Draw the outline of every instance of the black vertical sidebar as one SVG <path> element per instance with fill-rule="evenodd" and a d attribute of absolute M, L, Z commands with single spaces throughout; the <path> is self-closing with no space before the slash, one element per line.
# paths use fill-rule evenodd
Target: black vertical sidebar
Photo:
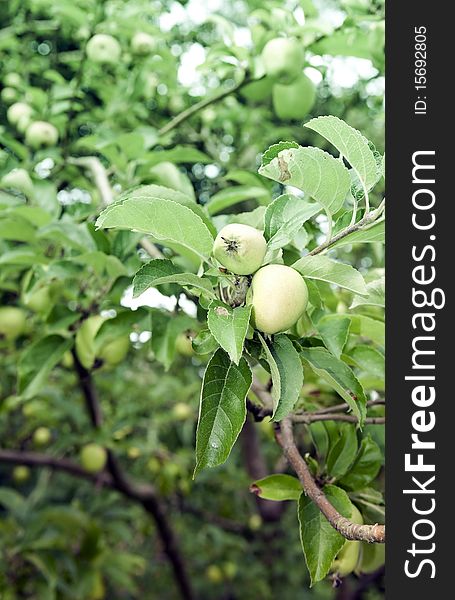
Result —
<path fill-rule="evenodd" d="M 455 363 L 452 289 L 455 269 L 455 169 L 454 154 L 455 132 L 453 112 L 453 42 L 455 36 L 448 10 L 451 3 L 388 0 L 386 21 L 387 85 L 386 130 L 387 166 L 386 265 L 387 269 L 386 316 L 387 320 L 386 355 L 387 372 L 386 479 L 387 483 L 386 544 L 386 599 L 391 600 L 411 599 L 440 600 L 454 598 L 455 563 L 452 555 L 455 533 L 454 515 L 455 495 Z"/>

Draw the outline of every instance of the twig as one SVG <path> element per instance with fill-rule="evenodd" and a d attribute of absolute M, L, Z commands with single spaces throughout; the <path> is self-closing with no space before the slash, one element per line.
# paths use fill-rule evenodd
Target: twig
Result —
<path fill-rule="evenodd" d="M 211 98 L 206 98 L 198 102 L 180 113 L 171 120 L 159 130 L 159 134 L 161 137 L 177 127 L 182 123 L 199 111 L 213 104 L 238 91 L 252 80 L 248 77 L 244 77 L 241 81 L 223 90 Z"/>
<path fill-rule="evenodd" d="M 305 461 L 301 455 L 295 443 L 293 435 L 292 422 L 291 418 L 285 418 L 279 424 L 276 430 L 276 438 L 290 464 L 296 473 L 303 487 L 305 493 L 318 507 L 332 526 L 342 535 L 347 539 L 365 541 L 372 543 L 385 543 L 385 526 L 377 524 L 373 525 L 362 525 L 354 523 L 341 515 L 329 501 L 323 492 L 316 483 Z"/>
<path fill-rule="evenodd" d="M 346 403 L 342 403 L 340 404 L 321 408 L 314 411 L 310 414 L 322 414 L 334 412 L 338 412 L 346 410 L 349 410 L 350 406 Z M 381 399 L 377 399 L 375 400 L 371 400 L 366 402 L 366 407 L 370 407 L 380 405 L 385 405 L 385 400 Z M 300 413 L 295 413 L 298 414 Z"/>
<path fill-rule="evenodd" d="M 324 413 L 320 414 L 308 413 L 302 413 L 291 416 L 294 423 L 299 423 L 310 424 L 315 422 L 324 421 L 338 421 L 354 423 L 358 423 L 358 418 L 354 415 L 339 413 Z M 385 423 L 385 417 L 367 417 L 364 421 L 364 425 L 377 425 Z"/>

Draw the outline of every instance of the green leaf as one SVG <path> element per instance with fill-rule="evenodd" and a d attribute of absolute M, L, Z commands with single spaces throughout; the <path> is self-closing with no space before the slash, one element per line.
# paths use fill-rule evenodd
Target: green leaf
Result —
<path fill-rule="evenodd" d="M 385 341 L 385 325 L 383 321 L 380 321 L 364 315 L 348 315 L 351 320 L 351 333 L 356 334 L 360 336 L 371 340 L 380 346 L 384 347 Z"/>
<path fill-rule="evenodd" d="M 368 141 L 359 131 L 353 128 L 337 117 L 329 115 L 330 116 L 323 116 L 310 120 L 305 126 L 317 132 L 334 145 L 343 157 L 348 161 L 368 192 L 375 185 L 379 177 L 377 163 Z"/>
<path fill-rule="evenodd" d="M 213 215 L 221 212 L 225 209 L 240 202 L 253 199 L 262 202 L 270 199 L 270 193 L 266 188 L 258 186 L 235 186 L 223 189 L 212 196 L 207 204 L 207 210 L 210 215 Z"/>
<path fill-rule="evenodd" d="M 356 456 L 358 448 L 357 435 L 355 425 L 348 423 L 342 423 L 338 425 L 339 439 L 331 448 L 327 458 L 327 470 L 330 476 L 338 478 L 344 475 L 352 464 Z"/>
<path fill-rule="evenodd" d="M 285 474 L 274 474 L 258 480 L 251 484 L 250 491 L 261 498 L 274 501 L 299 500 L 302 493 L 302 487 L 300 481 L 295 477 Z"/>
<path fill-rule="evenodd" d="M 346 245 L 350 245 L 360 243 L 373 243 L 377 242 L 382 243 L 385 241 L 385 220 L 381 220 L 371 225 L 370 227 L 356 231 L 350 234 L 331 245 L 331 248 L 337 248 Z"/>
<path fill-rule="evenodd" d="M 202 329 L 195 337 L 192 342 L 192 346 L 197 355 L 205 355 L 213 352 L 220 346 L 216 340 L 208 329 Z"/>
<path fill-rule="evenodd" d="M 258 334 L 269 364 L 273 383 L 271 394 L 273 401 L 273 412 L 272 417 L 275 421 L 279 421 L 288 415 L 293 409 L 299 397 L 303 382 L 303 371 L 301 361 L 298 353 L 288 336 L 284 334 L 275 335 L 271 344 L 267 344 L 261 335 Z"/>
<path fill-rule="evenodd" d="M 383 457 L 380 448 L 370 436 L 366 436 L 362 440 L 359 451 L 351 468 L 347 474 L 338 482 L 349 490 L 355 490 L 362 489 L 375 479 L 383 463 Z"/>
<path fill-rule="evenodd" d="M 243 426 L 246 416 L 246 396 L 250 388 L 252 380 L 252 373 L 246 360 L 242 357 L 238 366 L 231 362 L 227 353 L 220 348 L 214 354 L 207 367 L 204 377 L 201 394 L 199 418 L 196 435 L 196 465 L 193 478 L 203 467 L 213 467 L 225 462 Z"/>
<path fill-rule="evenodd" d="M 332 563 L 336 556 L 343 546 L 346 540 L 342 535 L 335 530 L 311 499 L 302 493 L 298 505 L 298 514 L 301 542 L 312 585 L 325 577 L 329 571 Z M 326 485 L 322 490 L 329 501 L 344 517 L 349 518 L 352 513 L 352 506 L 348 496 L 344 490 L 332 485 Z"/>
<path fill-rule="evenodd" d="M 267 151 L 262 155 L 261 165 L 264 167 L 268 165 L 274 158 L 278 157 L 279 153 L 285 150 L 292 148 L 299 148 L 299 146 L 296 142 L 292 142 L 280 141 L 280 142 L 269 147 Z"/>
<path fill-rule="evenodd" d="M 358 367 L 370 374 L 381 379 L 384 379 L 385 373 L 385 359 L 383 354 L 382 354 L 376 349 L 370 346 L 360 345 L 354 347 L 349 353 L 348 355 Z"/>
<path fill-rule="evenodd" d="M 197 290 L 210 298 L 216 298 L 213 288 L 209 280 L 199 277 L 192 273 L 187 273 L 183 272 L 182 268 L 176 265 L 167 259 L 154 259 L 142 267 L 136 274 L 133 280 L 133 297 L 137 297 L 151 287 L 155 287 L 162 284 L 175 283 L 183 287 L 192 288 Z"/>
<path fill-rule="evenodd" d="M 313 371 L 333 387 L 349 406 L 354 414 L 359 420 L 360 427 L 362 426 L 366 415 L 366 399 L 364 391 L 361 385 L 350 368 L 345 363 L 328 352 L 325 348 L 319 347 L 313 348 L 302 348 L 300 352 L 302 357 Z"/>
<path fill-rule="evenodd" d="M 96 245 L 92 236 L 91 236 L 85 223 L 78 224 L 72 221 L 70 222 L 58 221 L 50 224 L 39 229 L 37 234 L 39 238 L 49 240 L 54 244 L 59 242 L 65 246 L 71 247 L 83 252 L 96 250 Z"/>
<path fill-rule="evenodd" d="M 234 308 L 217 300 L 210 303 L 207 320 L 208 327 L 211 333 L 220 346 L 228 353 L 231 360 L 238 365 L 243 352 L 243 347 L 249 324 L 252 307 L 249 306 Z"/>
<path fill-rule="evenodd" d="M 213 237 L 209 230 L 200 217 L 188 207 L 173 201 L 152 196 L 144 192 L 143 196 L 134 195 L 130 197 L 126 196 L 105 209 L 98 218 L 96 224 L 98 228 L 110 228 L 129 229 L 150 235 L 157 241 L 162 244 L 178 250 L 182 248 L 201 259 L 207 261 L 211 253 L 213 244 Z"/>
<path fill-rule="evenodd" d="M 183 314 L 174 315 L 165 311 L 154 309 L 151 311 L 152 317 L 152 331 L 151 346 L 156 359 L 163 364 L 166 370 L 170 368 L 175 356 L 175 348 L 176 340 L 179 334 L 185 331 L 190 330 L 195 326 L 195 320 L 187 315 Z"/>
<path fill-rule="evenodd" d="M 355 308 L 359 306 L 368 305 L 383 307 L 385 307 L 385 277 L 368 283 L 366 286 L 366 297 L 356 295 L 353 300 L 350 309 Z"/>
<path fill-rule="evenodd" d="M 71 348 L 72 343 L 72 339 L 66 339 L 58 335 L 49 335 L 28 346 L 22 354 L 18 364 L 18 391 L 25 400 L 36 395 L 47 381 L 48 376 L 55 365 L 59 363 L 64 353 Z"/>
<path fill-rule="evenodd" d="M 327 315 L 320 319 L 317 324 L 317 328 L 324 343 L 328 350 L 335 356 L 339 358 L 347 341 L 351 323 L 351 320 L 347 317 L 340 315 Z"/>
<path fill-rule="evenodd" d="M 294 237 L 302 227 L 305 222 L 321 210 L 320 205 L 288 194 L 284 194 L 275 199 L 267 208 L 265 213 L 264 220 L 265 224 L 264 235 L 268 243 L 268 250 L 271 251 L 281 248 L 291 242 Z"/>
<path fill-rule="evenodd" d="M 315 255 L 317 256 L 307 256 L 303 257 L 293 264 L 292 267 L 301 273 L 304 278 L 313 279 L 324 281 L 352 291 L 357 294 L 362 295 L 368 295 L 368 290 L 362 275 L 355 269 L 351 266 L 331 259 L 325 256 Z"/>
<path fill-rule="evenodd" d="M 116 278 L 122 275 L 127 275 L 128 273 L 126 268 L 116 256 L 110 255 L 100 251 L 95 251 L 78 255 L 70 258 L 74 262 L 88 266 L 90 266 L 100 276 L 106 273 L 108 277 Z"/>
<path fill-rule="evenodd" d="M 350 189 L 350 177 L 349 172 L 343 164 L 329 154 L 317 148 L 309 147 L 293 147 L 279 152 L 276 158 L 267 164 L 263 164 L 259 169 L 259 173 L 284 185 L 290 185 L 298 188 L 316 200 L 329 214 L 334 214 L 341 208 Z"/>

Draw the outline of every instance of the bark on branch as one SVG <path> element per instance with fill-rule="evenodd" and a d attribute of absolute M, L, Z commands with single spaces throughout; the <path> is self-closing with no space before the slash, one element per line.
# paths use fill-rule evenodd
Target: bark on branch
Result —
<path fill-rule="evenodd" d="M 290 464 L 299 478 L 305 493 L 318 507 L 332 526 L 344 537 L 349 540 L 355 540 L 366 541 L 372 543 L 385 543 L 385 526 L 377 524 L 373 525 L 362 525 L 356 524 L 341 515 L 329 501 L 323 492 L 316 483 L 305 461 L 301 455 L 296 445 L 293 434 L 292 419 L 286 418 L 278 424 L 276 432 L 276 438 Z"/>

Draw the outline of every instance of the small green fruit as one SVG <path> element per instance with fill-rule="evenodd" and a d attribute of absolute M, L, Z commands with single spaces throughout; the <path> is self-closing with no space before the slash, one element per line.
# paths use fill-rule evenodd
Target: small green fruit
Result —
<path fill-rule="evenodd" d="M 102 470 L 105 466 L 107 459 L 107 453 L 105 449 L 101 446 L 94 443 L 90 443 L 83 447 L 80 455 L 81 463 L 85 470 L 91 473 L 96 473 Z"/>
<path fill-rule="evenodd" d="M 360 573 L 366 574 L 374 572 L 385 563 L 385 544 L 379 544 L 362 542 L 362 554 L 359 568 L 358 569 Z"/>
<path fill-rule="evenodd" d="M 225 575 L 227 579 L 231 580 L 234 579 L 237 574 L 238 570 L 238 566 L 234 563 L 229 561 L 223 564 L 223 570 Z"/>
<path fill-rule="evenodd" d="M 107 64 L 110 63 L 114 64 L 120 59 L 121 49 L 119 42 L 112 36 L 105 34 L 96 34 L 87 42 L 86 51 L 88 58 L 94 62 Z"/>
<path fill-rule="evenodd" d="M 144 32 L 137 32 L 133 37 L 131 43 L 131 47 L 134 54 L 139 55 L 147 55 L 151 53 L 155 48 L 155 41 L 153 37 L 149 34 Z"/>
<path fill-rule="evenodd" d="M 267 334 L 272 334 L 285 331 L 294 325 L 305 311 L 308 303 L 308 289 L 301 275 L 295 270 L 288 266 L 273 264 L 261 268 L 253 277 L 246 301 L 252 305 L 252 322 L 255 328 Z"/>
<path fill-rule="evenodd" d="M 30 119 L 33 112 L 32 108 L 28 104 L 21 102 L 16 102 L 9 107 L 7 111 L 7 118 L 9 122 L 13 125 L 17 125 L 17 124 L 22 117 L 27 117 Z"/>
<path fill-rule="evenodd" d="M 21 465 L 14 468 L 12 474 L 13 480 L 18 484 L 22 484 L 26 482 L 30 477 L 30 470 L 27 466 Z"/>
<path fill-rule="evenodd" d="M 265 45 L 261 55 L 265 70 L 267 75 L 283 83 L 289 83 L 301 74 L 304 64 L 304 52 L 303 47 L 296 39 L 282 38 L 274 38 Z"/>
<path fill-rule="evenodd" d="M 75 345 L 76 353 L 80 362 L 86 369 L 90 369 L 92 367 L 96 357 L 94 339 L 104 320 L 101 316 L 96 315 L 88 318 L 83 322 L 76 335 Z"/>
<path fill-rule="evenodd" d="M 206 576 L 208 580 L 212 583 L 217 584 L 221 583 L 224 579 L 224 577 L 223 573 L 221 569 L 218 565 L 209 565 L 206 570 Z"/>
<path fill-rule="evenodd" d="M 230 224 L 222 228 L 215 240 L 213 248 L 213 255 L 223 266 L 233 273 L 240 275 L 248 275 L 257 271 L 261 266 L 266 253 L 267 244 L 262 232 L 250 226 L 242 224 Z"/>
<path fill-rule="evenodd" d="M 0 307 L 0 337 L 4 337 L 9 340 L 14 340 L 24 332 L 26 328 L 26 314 L 22 309 L 15 307 Z"/>
<path fill-rule="evenodd" d="M 172 413 L 175 418 L 179 420 L 186 420 L 192 417 L 193 413 L 192 408 L 187 404 L 183 402 L 178 402 L 180 403 L 175 404 L 172 410 Z"/>
<path fill-rule="evenodd" d="M 278 84 L 274 85 L 273 90 L 273 105 L 275 113 L 280 119 L 287 120 L 301 120 L 305 118 L 312 109 L 315 103 L 316 97 L 316 89 L 312 81 L 304 74 L 301 74 L 295 81 L 288 85 Z"/>
<path fill-rule="evenodd" d="M 175 346 L 176 351 L 182 356 L 191 357 L 195 354 L 194 350 L 193 350 L 191 338 L 187 334 L 182 332 L 177 336 Z"/>
<path fill-rule="evenodd" d="M 241 95 L 251 102 L 261 102 L 271 96 L 274 82 L 272 78 L 266 77 L 262 77 L 264 78 L 252 82 L 244 87 L 241 92 Z"/>
<path fill-rule="evenodd" d="M 19 74 L 14 72 L 10 72 L 4 76 L 3 82 L 5 86 L 10 86 L 8 87 L 16 88 L 20 87 L 20 86 L 22 82 L 21 76 Z"/>
<path fill-rule="evenodd" d="M 140 455 L 141 457 L 141 452 L 140 448 L 133 446 L 128 449 L 127 454 L 130 459 L 137 459 Z"/>
<path fill-rule="evenodd" d="M 63 367 L 69 369 L 73 368 L 74 364 L 74 360 L 72 355 L 70 351 L 66 351 L 63 356 L 61 363 Z"/>
<path fill-rule="evenodd" d="M 260 529 L 262 525 L 262 519 L 259 514 L 254 514 L 249 518 L 248 523 L 249 528 L 253 531 L 256 531 Z"/>
<path fill-rule="evenodd" d="M 42 313 L 46 312 L 49 308 L 52 302 L 51 295 L 51 290 L 50 286 L 45 286 L 38 289 L 28 296 L 24 303 L 29 309 L 37 313 Z"/>
<path fill-rule="evenodd" d="M 347 540 L 331 565 L 331 571 L 335 573 L 340 577 L 345 577 L 354 571 L 359 561 L 361 547 L 361 543 L 362 542 Z M 363 517 L 355 505 L 353 505 L 352 507 L 351 522 L 359 524 L 363 524 Z"/>
<path fill-rule="evenodd" d="M 1 183 L 2 187 L 9 188 L 19 191 L 29 197 L 33 196 L 34 192 L 34 188 L 32 180 L 29 174 L 25 169 L 21 168 L 15 168 L 3 176 Z"/>
<path fill-rule="evenodd" d="M 51 439 L 51 434 L 50 430 L 46 427 L 40 427 L 35 430 L 33 437 L 33 442 L 36 446 L 41 447 L 48 445 Z"/>
<path fill-rule="evenodd" d="M 122 362 L 126 356 L 128 352 L 130 345 L 130 340 L 128 335 L 118 338 L 106 344 L 101 350 L 99 354 L 99 358 L 103 360 L 108 366 L 115 366 Z"/>
<path fill-rule="evenodd" d="M 17 100 L 18 96 L 17 90 L 11 87 L 6 87 L 2 89 L 1 94 L 1 98 L 4 103 L 9 105 L 13 103 Z"/>
<path fill-rule="evenodd" d="M 35 149 L 46 146 L 52 146 L 56 145 L 59 136 L 56 127 L 50 123 L 43 121 L 34 121 L 26 128 L 25 135 L 25 140 L 28 145 Z"/>

